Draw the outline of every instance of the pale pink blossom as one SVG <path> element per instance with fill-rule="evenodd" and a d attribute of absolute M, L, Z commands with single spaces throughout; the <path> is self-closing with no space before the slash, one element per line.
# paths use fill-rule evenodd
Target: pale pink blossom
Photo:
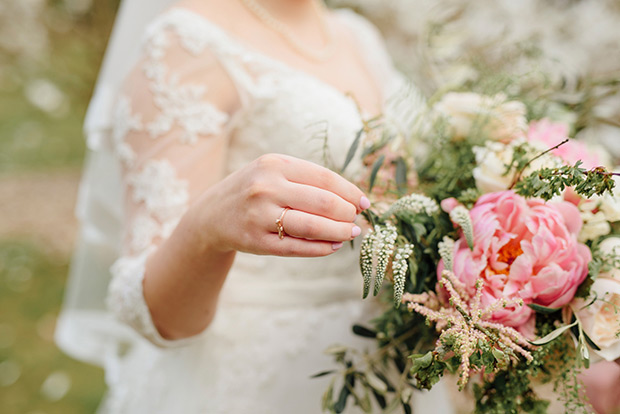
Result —
<path fill-rule="evenodd" d="M 548 119 L 544 119 L 537 121 L 531 121 L 527 134 L 527 138 L 530 142 L 537 143 L 548 149 L 553 148 L 568 138 L 569 129 L 566 124 L 553 122 Z M 567 142 L 551 152 L 561 158 L 569 164 L 573 164 L 580 160 L 583 162 L 583 168 L 590 169 L 601 165 L 601 159 L 597 153 L 583 142 L 571 139 Z"/>
<path fill-rule="evenodd" d="M 562 307 L 572 300 L 578 287 L 587 276 L 591 254 L 589 248 L 576 240 L 582 225 L 578 209 L 572 204 L 564 201 L 549 203 L 536 199 L 525 199 L 510 190 L 483 195 L 470 212 L 474 230 L 474 247 L 472 251 L 463 236 L 456 241 L 453 252 L 453 271 L 472 294 L 478 279 L 483 279 L 482 305 L 487 306 L 501 299 L 511 300 L 521 298 L 525 304 L 536 304 L 552 308 Z M 517 328 L 527 335 L 533 332 L 533 310 L 526 306 L 511 306 L 495 311 L 492 316 L 493 321 Z M 439 273 L 444 270 L 443 260 L 439 267 Z"/>
<path fill-rule="evenodd" d="M 456 198 L 452 197 L 442 200 L 440 204 L 442 209 L 443 210 L 448 213 L 451 213 L 452 210 L 458 206 L 461 205 Z"/>

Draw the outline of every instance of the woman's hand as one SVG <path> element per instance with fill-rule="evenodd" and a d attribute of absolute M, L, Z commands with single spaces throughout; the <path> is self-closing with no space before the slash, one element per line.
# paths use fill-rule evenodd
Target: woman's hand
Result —
<path fill-rule="evenodd" d="M 146 300 L 156 327 L 164 338 L 175 339 L 195 335 L 209 325 L 215 313 L 218 297 L 234 259 L 236 251 L 284 256 L 300 256 L 307 257 L 328 255 L 339 249 L 344 241 L 350 240 L 360 234 L 361 229 L 353 223 L 358 213 L 369 206 L 369 201 L 358 188 L 334 172 L 315 164 L 288 156 L 271 154 L 263 156 L 205 190 L 191 206 L 169 238 L 154 252 L 147 262 L 143 287 Z M 287 236 L 279 238 L 276 222 L 286 207 L 290 208 L 283 217 L 283 226 Z"/>
<path fill-rule="evenodd" d="M 371 205 L 361 190 L 336 173 L 313 163 L 285 155 L 269 154 L 259 158 L 244 168 L 232 174 L 205 192 L 192 206 L 190 214 L 194 217 L 197 231 L 202 233 L 203 248 L 213 251 L 240 251 L 258 254 L 311 257 L 328 255 L 342 247 L 342 243 L 360 235 L 361 229 L 353 223 L 360 212 Z M 279 238 L 276 222 L 285 208 L 289 208 L 282 221 L 286 235 L 283 239 Z"/>

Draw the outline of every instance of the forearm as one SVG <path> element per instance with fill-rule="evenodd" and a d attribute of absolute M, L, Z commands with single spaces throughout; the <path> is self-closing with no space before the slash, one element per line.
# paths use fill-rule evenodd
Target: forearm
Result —
<path fill-rule="evenodd" d="M 192 336 L 201 332 L 209 325 L 215 314 L 219 294 L 235 256 L 235 251 L 221 251 L 206 243 L 191 209 L 181 220 L 174 232 L 151 256 L 147 261 L 143 285 L 144 296 L 154 323 L 160 334 L 167 339 L 178 339 Z"/>

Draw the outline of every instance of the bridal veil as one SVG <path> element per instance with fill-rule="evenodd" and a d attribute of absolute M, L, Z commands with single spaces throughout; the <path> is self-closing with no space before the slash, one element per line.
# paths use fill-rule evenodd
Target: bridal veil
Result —
<path fill-rule="evenodd" d="M 109 268 L 118 256 L 122 234 L 123 207 L 120 165 L 113 153 L 110 140 L 112 124 L 113 105 L 125 77 L 139 57 L 142 37 L 147 25 L 160 13 L 173 4 L 176 0 L 122 0 L 92 100 L 87 113 L 84 128 L 87 144 L 87 153 L 82 181 L 79 190 L 76 212 L 80 225 L 63 305 L 56 331 L 56 342 L 62 350 L 78 359 L 102 366 L 123 341 L 131 341 L 136 334 L 130 328 L 119 322 L 107 311 L 105 303 L 109 282 L 111 278 Z"/>

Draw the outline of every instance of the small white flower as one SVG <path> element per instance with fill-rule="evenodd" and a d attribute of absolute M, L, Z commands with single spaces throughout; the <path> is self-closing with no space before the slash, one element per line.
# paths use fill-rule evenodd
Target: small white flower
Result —
<path fill-rule="evenodd" d="M 473 250 L 474 239 L 474 235 L 473 224 L 468 210 L 463 206 L 456 206 L 450 213 L 450 217 L 452 221 L 456 224 L 460 226 L 467 241 L 469 247 Z"/>
<path fill-rule="evenodd" d="M 609 234 L 611 230 L 610 224 L 607 220 L 603 212 L 601 211 L 594 213 L 590 210 L 585 210 L 580 205 L 581 214 L 580 214 L 583 221 L 583 226 L 579 234 L 579 241 L 583 243 L 590 240 L 594 240 L 602 236 Z M 596 205 L 594 203 L 583 203 L 586 204 Z"/>
<path fill-rule="evenodd" d="M 436 214 L 439 210 L 439 205 L 429 197 L 419 194 L 412 193 L 401 198 L 391 205 L 386 214 L 390 215 L 405 211 L 415 214 L 423 213 L 430 216 Z"/>
<path fill-rule="evenodd" d="M 360 266 L 363 279 L 363 298 L 367 297 L 369 293 L 373 270 L 374 252 L 374 245 L 377 239 L 376 234 L 373 230 L 370 230 L 363 239 L 360 249 Z"/>
<path fill-rule="evenodd" d="M 444 264 L 447 270 L 453 271 L 453 258 L 455 241 L 449 237 L 445 236 L 442 241 L 438 245 L 438 251 L 441 257 L 444 261 Z"/>
<path fill-rule="evenodd" d="M 394 295 L 394 304 L 396 308 L 401 304 L 406 282 L 406 275 L 408 268 L 408 260 L 413 252 L 413 245 L 407 244 L 398 248 L 393 263 L 393 273 Z"/>
<path fill-rule="evenodd" d="M 398 235 L 395 227 L 392 224 L 388 223 L 384 226 L 376 226 L 375 229 L 376 234 L 379 241 L 374 249 L 377 260 L 374 287 L 374 295 L 376 296 L 379 292 L 386 274 L 389 263 L 395 248 L 395 243 Z"/>
<path fill-rule="evenodd" d="M 483 193 L 503 191 L 509 189 L 514 179 L 517 172 L 514 168 L 507 173 L 507 167 L 512 162 L 516 146 L 524 146 L 528 153 L 528 158 L 533 158 L 547 149 L 534 143 L 526 143 L 526 140 L 517 139 L 508 144 L 497 142 L 487 141 L 483 147 L 474 147 L 473 149 L 476 160 L 476 166 L 473 171 L 473 175 L 478 189 Z M 559 167 L 563 165 L 562 159 L 548 153 L 533 161 L 521 174 L 525 177 L 531 172 L 545 167 L 550 168 Z"/>

